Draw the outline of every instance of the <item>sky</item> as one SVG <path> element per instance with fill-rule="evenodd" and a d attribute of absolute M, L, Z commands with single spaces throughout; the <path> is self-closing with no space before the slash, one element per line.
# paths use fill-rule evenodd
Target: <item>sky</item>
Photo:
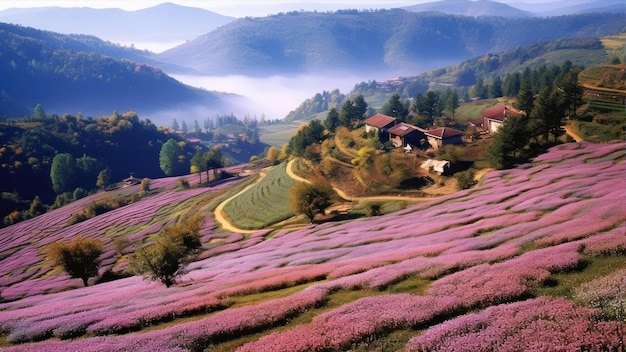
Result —
<path fill-rule="evenodd" d="M 43 7 L 50 6 L 73 7 L 110 8 L 119 8 L 129 11 L 155 6 L 163 2 L 170 2 L 185 6 L 203 8 L 223 15 L 235 17 L 256 16 L 264 16 L 281 12 L 297 10 L 317 10 L 321 11 L 343 9 L 372 9 L 400 7 L 435 1 L 435 0 L 314 0 L 0 0 L 0 10 L 11 8 Z M 521 2 L 529 4 L 546 2 L 551 0 L 496 0 L 511 5 Z"/>

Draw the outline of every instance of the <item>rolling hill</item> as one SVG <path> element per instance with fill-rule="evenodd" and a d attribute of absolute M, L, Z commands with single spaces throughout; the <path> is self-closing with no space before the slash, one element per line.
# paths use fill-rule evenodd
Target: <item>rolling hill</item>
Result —
<path fill-rule="evenodd" d="M 155 61 L 148 58 L 146 53 L 105 42 L 93 36 L 79 35 L 66 35 L 13 25 L 0 23 L 0 45 L 2 52 L 0 59 L 0 75 L 4 78 L 0 84 L 0 117 L 15 117 L 29 115 L 36 104 L 41 103 L 49 113 L 81 113 L 88 116 L 100 116 L 109 114 L 114 111 L 137 111 L 145 118 L 158 119 L 157 113 L 181 111 L 188 109 L 199 111 L 223 113 L 232 109 L 229 99 L 236 100 L 234 95 L 207 91 L 187 86 L 175 80 L 153 65 Z"/>
<path fill-rule="evenodd" d="M 294 229 L 261 230 L 250 235 L 222 232 L 212 220 L 211 209 L 242 187 L 238 180 L 215 187 L 175 191 L 176 179 L 152 180 L 153 194 L 129 205 L 72 226 L 67 223 L 71 215 L 106 194 L 94 195 L 22 223 L 0 230 L 0 281 L 1 285 L 0 330 L 7 351 L 48 351 L 53 350 L 130 351 L 185 350 L 247 351 L 376 350 L 443 351 L 455 347 L 464 350 L 482 349 L 508 351 L 566 348 L 590 350 L 619 349 L 623 342 L 624 316 L 611 309 L 623 302 L 626 240 L 624 222 L 626 215 L 625 144 L 608 144 L 574 143 L 556 146 L 530 163 L 511 170 L 491 172 L 474 188 L 382 216 L 343 222 L 331 222 Z M 133 276 L 82 288 L 80 280 L 52 270 L 41 256 L 48 244 L 80 235 L 104 241 L 103 271 L 124 272 L 133 248 L 148 242 L 164 226 L 193 213 L 204 214 L 205 222 L 201 232 L 204 251 L 177 286 L 169 288 Z M 119 192 L 136 192 L 132 187 Z"/>
<path fill-rule="evenodd" d="M 61 7 L 15 8 L 0 11 L 0 21 L 30 27 L 67 34 L 85 34 L 92 35 L 111 42 L 127 44 L 145 42 L 178 43 L 186 41 L 208 32 L 233 20 L 233 18 L 202 9 L 182 6 L 171 3 L 163 3 L 156 6 L 134 11 L 127 11 L 115 8 L 103 9 L 97 9 L 86 7 L 65 8 Z"/>
<path fill-rule="evenodd" d="M 239 19 L 184 44 L 156 55 L 157 59 L 187 67 L 208 75 L 220 75 L 239 74 L 257 76 L 267 76 L 275 74 L 317 73 L 331 72 L 345 74 L 365 71 L 375 73 L 387 72 L 390 77 L 398 73 L 413 74 L 446 66 L 489 53 L 495 53 L 538 42 L 559 39 L 575 39 L 616 34 L 625 30 L 623 14 L 590 14 L 543 18 L 530 18 L 510 19 L 499 17 L 481 17 L 477 18 L 433 13 L 414 13 L 401 10 L 386 10 L 362 12 L 353 9 L 331 13 L 292 12 L 261 18 Z"/>

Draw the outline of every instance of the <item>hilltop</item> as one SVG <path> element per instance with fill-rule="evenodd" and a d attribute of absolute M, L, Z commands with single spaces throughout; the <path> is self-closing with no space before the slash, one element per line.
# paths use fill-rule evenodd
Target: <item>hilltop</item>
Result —
<path fill-rule="evenodd" d="M 382 216 L 274 231 L 260 230 L 250 235 L 224 232 L 212 221 L 211 210 L 243 186 L 242 179 L 213 188 L 202 187 L 176 191 L 176 178 L 151 180 L 153 194 L 129 205 L 75 225 L 67 224 L 70 216 L 104 194 L 94 195 L 25 222 L 0 230 L 2 296 L 5 302 L 0 305 L 0 328 L 9 343 L 19 343 L 6 351 L 83 350 L 197 350 L 292 351 L 351 349 L 370 351 L 379 349 L 442 350 L 460 343 L 468 350 L 495 343 L 487 338 L 495 335 L 501 350 L 534 349 L 540 332 L 542 347 L 597 348 L 601 345 L 618 349 L 624 318 L 609 308 L 624 300 L 625 240 L 625 144 L 593 144 L 584 142 L 560 145 L 518 169 L 491 172 L 474 188 Z M 79 289 L 80 281 L 50 270 L 41 253 L 49 243 L 79 235 L 101 239 L 106 247 L 102 272 L 122 273 L 134 247 L 146 242 L 165 225 L 197 212 L 205 216 L 202 234 L 203 252 L 177 286 L 170 288 L 132 276 Z M 476 338 L 471 344 L 461 336 L 469 327 Z M 602 294 L 603 304 L 592 299 L 595 293 Z M 136 192 L 132 187 L 119 192 Z"/>

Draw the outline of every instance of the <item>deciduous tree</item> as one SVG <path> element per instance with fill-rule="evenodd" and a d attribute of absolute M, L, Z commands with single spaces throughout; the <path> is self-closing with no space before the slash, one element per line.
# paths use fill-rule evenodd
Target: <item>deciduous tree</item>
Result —
<path fill-rule="evenodd" d="M 82 279 L 84 285 L 87 286 L 89 278 L 97 275 L 101 262 L 100 257 L 105 250 L 100 240 L 92 238 L 86 238 L 79 236 L 68 242 L 56 242 L 47 250 L 47 259 L 54 265 L 62 268 L 73 278 L 78 278 Z"/>
<path fill-rule="evenodd" d="M 166 227 L 159 235 L 156 240 L 152 245 L 136 250 L 131 259 L 131 265 L 137 274 L 141 274 L 150 279 L 155 281 L 159 281 L 168 287 L 176 283 L 176 279 L 185 273 L 186 267 L 196 254 L 201 245 L 200 236 L 199 232 L 202 227 L 204 217 L 198 214 L 191 217 L 182 222 L 170 227 Z"/>
<path fill-rule="evenodd" d="M 332 196 L 334 192 L 329 184 L 320 182 L 314 183 L 299 182 L 292 188 L 290 199 L 291 208 L 298 213 L 306 215 L 311 223 L 317 214 L 323 214 L 326 209 L 331 205 Z"/>
<path fill-rule="evenodd" d="M 74 187 L 76 172 L 75 161 L 71 154 L 67 153 L 62 153 L 54 156 L 51 167 L 50 175 L 54 192 L 59 194 L 72 191 Z"/>
<path fill-rule="evenodd" d="M 159 156 L 160 167 L 166 176 L 171 176 L 176 174 L 178 167 L 178 157 L 181 152 L 181 149 L 178 143 L 173 139 L 169 139 L 162 145 Z"/>
<path fill-rule="evenodd" d="M 96 186 L 102 189 L 104 189 L 111 184 L 111 171 L 108 167 L 104 169 L 98 174 L 98 175 L 96 183 Z"/>

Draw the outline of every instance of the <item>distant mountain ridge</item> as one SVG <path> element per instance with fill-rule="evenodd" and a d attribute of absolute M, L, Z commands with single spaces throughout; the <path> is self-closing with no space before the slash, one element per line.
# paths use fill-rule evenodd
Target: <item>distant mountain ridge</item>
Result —
<path fill-rule="evenodd" d="M 119 47 L 90 36 L 80 35 L 66 35 L 24 27 L 0 23 L 0 46 L 2 52 L 0 62 L 0 117 L 16 117 L 28 115 L 36 104 L 42 104 L 49 113 L 80 113 L 90 116 L 108 115 L 115 110 L 122 111 L 135 110 L 147 118 L 159 111 L 180 109 L 198 105 L 204 109 L 218 112 L 231 111 L 231 107 L 227 101 L 232 97 L 226 94 L 206 91 L 184 85 L 149 63 L 140 51 Z"/>
<path fill-rule="evenodd" d="M 504 3 L 488 0 L 443 0 L 441 1 L 435 1 L 404 7 L 402 9 L 412 12 L 423 12 L 432 11 L 468 16 L 497 16 L 514 18 L 521 17 L 530 17 L 535 15 L 532 12 L 524 11 Z"/>
<path fill-rule="evenodd" d="M 414 13 L 397 9 L 393 10 L 367 11 L 348 10 L 330 13 L 293 12 L 268 17 L 239 19 L 186 43 L 155 56 L 158 60 L 178 64 L 208 75 L 240 74 L 258 76 L 278 74 L 321 72 L 384 72 L 415 73 L 446 66 L 491 52 L 498 52 L 537 42 L 565 38 L 582 38 L 620 33 L 626 29 L 623 14 L 596 14 L 574 15 L 549 18 L 525 18 L 513 19 L 498 17 L 470 17 L 437 13 Z"/>
<path fill-rule="evenodd" d="M 171 3 L 163 3 L 154 7 L 133 11 L 127 11 L 115 8 L 97 9 L 86 7 L 75 7 L 71 8 L 55 7 L 28 8 L 20 9 L 16 8 L 0 11 L 0 21 L 11 23 L 68 34 L 76 33 L 94 35 L 105 40 L 121 43 L 148 42 L 180 42 L 192 39 L 200 35 L 232 21 L 234 18 L 218 14 L 204 9 L 182 6 Z"/>

